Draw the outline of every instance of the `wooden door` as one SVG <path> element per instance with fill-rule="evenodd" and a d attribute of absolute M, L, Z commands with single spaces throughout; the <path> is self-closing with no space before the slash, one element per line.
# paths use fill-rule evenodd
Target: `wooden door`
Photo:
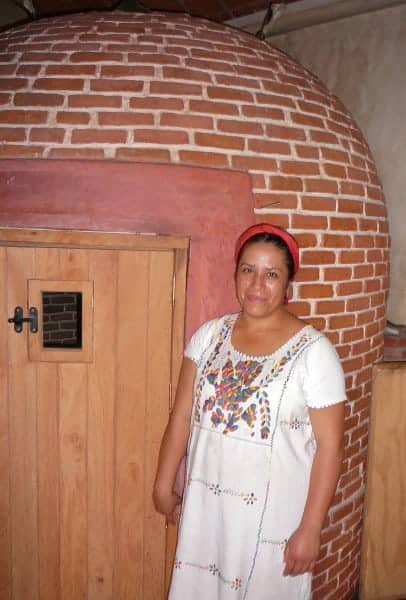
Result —
<path fill-rule="evenodd" d="M 163 600 L 174 539 L 169 539 L 164 519 L 154 511 L 151 494 L 159 444 L 170 406 L 172 380 L 176 377 L 181 355 L 187 241 L 183 239 L 111 234 L 1 230 L 0 239 L 0 317 L 3 324 L 0 345 L 0 599 L 9 600 Z M 81 299 L 81 343 L 79 347 L 44 347 L 44 324 L 48 315 L 42 304 L 55 296 L 58 303 L 65 292 Z M 26 322 L 21 333 L 15 333 L 13 323 L 7 323 L 16 306 L 38 308 L 39 333 L 30 333 Z"/>
<path fill-rule="evenodd" d="M 405 400 L 406 378 L 406 364 L 402 362 L 376 363 L 373 368 L 371 415 L 368 450 L 368 461 L 365 510 L 362 537 L 360 596 L 361 600 L 404 600 L 406 596 L 406 405 Z"/>

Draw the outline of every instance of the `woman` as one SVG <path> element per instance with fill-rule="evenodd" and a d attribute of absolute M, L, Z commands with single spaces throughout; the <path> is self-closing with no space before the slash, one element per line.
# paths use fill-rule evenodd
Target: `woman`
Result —
<path fill-rule="evenodd" d="M 154 491 L 156 508 L 171 521 L 175 521 L 181 499 L 173 489 L 177 470 L 187 447 L 187 473 L 182 505 L 178 543 L 168 600 L 308 600 L 311 596 L 311 572 L 319 553 L 321 529 L 338 480 L 342 457 L 345 388 L 343 374 L 336 352 L 325 336 L 288 312 L 286 305 L 290 284 L 299 266 L 298 246 L 293 237 L 283 229 L 267 224 L 249 227 L 237 240 L 235 282 L 241 312 L 207 322 L 193 335 L 186 350 L 173 411 L 163 439 Z"/>

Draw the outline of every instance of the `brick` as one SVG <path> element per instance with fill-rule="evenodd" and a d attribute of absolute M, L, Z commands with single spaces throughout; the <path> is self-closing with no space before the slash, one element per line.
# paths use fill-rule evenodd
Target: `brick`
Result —
<path fill-rule="evenodd" d="M 237 77 L 232 75 L 228 75 L 216 74 L 215 78 L 216 82 L 220 85 L 234 87 L 238 87 L 247 88 L 251 90 L 258 89 L 260 88 L 260 83 L 258 80 L 251 78 Z M 193 56 L 193 48 L 191 51 Z M 229 70 L 229 64 L 228 67 Z"/>
<path fill-rule="evenodd" d="M 253 95 L 247 91 L 241 90 L 225 87 L 212 87 L 208 86 L 206 92 L 209 99 L 218 100 L 225 100 L 235 102 L 253 102 Z"/>
<path fill-rule="evenodd" d="M 291 154 L 291 148 L 289 144 L 282 142 L 270 140 L 256 139 L 248 139 L 248 150 L 254 152 L 261 154 L 266 154 L 287 155 Z"/>
<path fill-rule="evenodd" d="M 217 123 L 217 128 L 219 132 L 233 133 L 243 135 L 262 135 L 262 125 L 258 123 L 254 122 L 241 121 L 237 120 L 229 119 L 219 119 Z M 249 140 L 250 145 L 254 140 Z M 257 141 L 264 141 L 262 140 L 255 140 Z"/>
<path fill-rule="evenodd" d="M 323 229 L 321 230 L 327 229 L 328 223 L 327 217 L 319 215 L 314 215 L 292 214 L 292 226 L 296 229 L 313 229 L 311 230 Z"/>
<path fill-rule="evenodd" d="M 12 77 L 14 78 L 6 78 L 0 77 L 0 91 L 14 91 L 28 88 L 28 80 L 24 78 Z"/>
<path fill-rule="evenodd" d="M 90 92 L 120 92 L 127 93 L 131 92 L 133 93 L 142 92 L 144 88 L 144 82 L 136 80 L 114 79 L 98 79 L 90 81 Z"/>
<path fill-rule="evenodd" d="M 100 69 L 101 78 L 118 78 L 122 79 L 135 78 L 152 78 L 155 74 L 155 68 L 150 66 L 140 65 L 103 65 Z"/>
<path fill-rule="evenodd" d="M 379 223 L 374 219 L 366 219 L 360 218 L 359 221 L 359 227 L 360 231 L 370 231 L 374 232 L 378 230 L 378 227 Z"/>
<path fill-rule="evenodd" d="M 371 202 L 365 204 L 365 212 L 366 216 L 372 216 L 386 218 L 386 209 L 385 205 L 379 204 L 374 204 Z"/>
<path fill-rule="evenodd" d="M 338 194 L 338 186 L 337 182 L 329 180 L 315 179 L 309 179 L 304 179 L 305 187 L 305 191 L 308 192 L 322 193 L 333 194 Z"/>
<path fill-rule="evenodd" d="M 291 140 L 296 140 L 303 141 L 306 139 L 305 132 L 301 129 L 293 127 L 271 124 L 273 125 L 266 125 L 266 133 L 268 137 L 272 139 Z"/>
<path fill-rule="evenodd" d="M 154 125 L 154 119 L 152 113 L 142 113 L 120 112 L 101 112 L 96 115 L 100 126 L 112 126 L 116 127 L 123 126 L 137 126 Z"/>
<path fill-rule="evenodd" d="M 300 192 L 303 188 L 303 184 L 301 179 L 297 177 L 279 176 L 270 176 L 269 181 L 269 186 L 272 190 Z M 275 167 L 276 169 L 276 162 Z"/>
<path fill-rule="evenodd" d="M 26 131 L 24 128 L 10 127 L 0 127 L 0 143 L 11 142 L 21 142 L 25 141 L 26 137 Z"/>
<path fill-rule="evenodd" d="M 326 108 L 322 105 L 311 102 L 310 102 L 303 100 L 299 100 L 298 103 L 299 108 L 304 112 L 322 116 L 327 116 L 327 112 Z"/>
<path fill-rule="evenodd" d="M 333 295 L 333 288 L 331 285 L 315 284 L 308 285 L 302 284 L 299 289 L 299 294 L 300 298 L 307 298 L 311 299 L 318 298 L 331 298 Z"/>
<path fill-rule="evenodd" d="M 346 177 L 346 168 L 340 165 L 339 165 L 332 163 L 324 163 L 323 165 L 323 169 L 325 173 L 328 177 L 332 177 L 336 178 L 345 179 Z"/>
<path fill-rule="evenodd" d="M 257 222 L 266 222 L 285 228 L 290 228 L 290 223 L 289 216 L 285 214 L 280 214 L 275 212 L 270 215 L 262 214 L 257 216 Z"/>
<path fill-rule="evenodd" d="M 68 97 L 68 106 L 74 108 L 122 108 L 122 100 L 121 96 L 114 96 L 98 94 L 82 94 L 78 95 L 72 95 Z"/>
<path fill-rule="evenodd" d="M 47 111 L 39 110 L 4 110 L 0 112 L 0 123 L 13 123 L 13 125 L 39 125 L 47 122 L 49 115 Z"/>
<path fill-rule="evenodd" d="M 351 179 L 358 181 L 367 182 L 368 180 L 368 175 L 366 171 L 352 167 L 348 166 L 347 168 L 348 178 Z"/>
<path fill-rule="evenodd" d="M 338 316 L 331 317 L 329 320 L 329 327 L 334 330 L 335 329 L 341 329 L 351 327 L 355 325 L 355 315 L 336 315 Z"/>
<path fill-rule="evenodd" d="M 374 279 L 372 280 L 368 280 L 364 281 L 364 292 L 367 293 L 379 291 L 381 288 L 381 281 L 378 279 Z"/>
<path fill-rule="evenodd" d="M 84 89 L 85 79 L 65 78 L 40 78 L 35 81 L 33 85 L 33 89 L 55 91 L 81 91 Z"/>
<path fill-rule="evenodd" d="M 127 138 L 127 132 L 122 130 L 114 129 L 92 129 L 76 129 L 72 131 L 71 138 L 71 143 L 74 144 L 92 143 L 103 144 L 116 144 L 125 143 Z"/>
<path fill-rule="evenodd" d="M 343 152 L 345 151 L 324 147 L 320 148 L 322 158 L 329 161 L 334 162 L 342 163 L 346 165 L 349 163 L 349 156 L 348 152 Z"/>
<path fill-rule="evenodd" d="M 359 263 L 363 263 L 365 260 L 365 252 L 362 250 L 342 250 L 340 253 L 340 262 L 344 264 Z"/>
<path fill-rule="evenodd" d="M 319 167 L 318 163 L 307 161 L 303 161 L 293 160 L 291 161 L 280 161 L 280 168 L 281 172 L 290 175 L 301 175 L 305 176 L 310 175 L 319 175 Z"/>
<path fill-rule="evenodd" d="M 362 328 L 356 328 L 358 329 L 354 329 L 347 331 L 343 332 L 342 339 L 343 342 L 351 342 L 356 341 L 363 338 L 364 334 L 364 332 Z"/>
<path fill-rule="evenodd" d="M 355 298 L 347 300 L 346 304 L 348 312 L 349 311 L 356 311 L 356 312 L 368 309 L 370 306 L 370 299 L 367 297 L 357 297 L 359 298 Z"/>
<path fill-rule="evenodd" d="M 330 217 L 330 229 L 332 230 L 353 231 L 357 230 L 357 221 L 355 218 L 341 217 Z"/>
<path fill-rule="evenodd" d="M 44 148 L 43 146 L 33 145 L 28 146 L 17 144 L 5 144 L 0 146 L 0 157 L 9 158 L 37 158 L 43 156 Z"/>
<path fill-rule="evenodd" d="M 59 63 L 63 63 L 68 57 L 67 53 L 44 52 L 26 52 L 21 55 L 19 59 L 20 63 L 31 63 L 29 62 L 38 63 L 47 63 L 52 62 Z M 12 56 L 8 59 L 12 62 Z"/>
<path fill-rule="evenodd" d="M 340 296 L 354 295 L 362 293 L 363 289 L 363 283 L 360 281 L 351 281 L 339 284 L 336 289 L 336 293 Z"/>
<path fill-rule="evenodd" d="M 313 195 L 311 196 L 302 195 L 302 207 L 304 210 L 315 211 L 336 211 L 336 200 L 333 198 Z"/>
<path fill-rule="evenodd" d="M 61 77 L 66 76 L 96 76 L 96 65 L 92 64 L 71 65 L 67 64 L 62 64 L 60 65 L 46 65 L 45 70 L 45 75 L 50 76 L 57 76 Z"/>
<path fill-rule="evenodd" d="M 367 265 L 358 265 L 354 266 L 354 278 L 363 278 L 372 277 L 374 274 L 374 265 L 370 264 L 365 264 Z"/>
<path fill-rule="evenodd" d="M 330 133 L 326 131 L 312 130 L 311 129 L 310 134 L 311 140 L 314 142 L 326 144 L 338 145 L 338 140 L 337 136 Z"/>
<path fill-rule="evenodd" d="M 191 112 L 204 113 L 215 114 L 216 116 L 221 115 L 238 115 L 238 107 L 231 103 L 209 101 L 203 100 L 190 100 L 189 106 Z"/>
<path fill-rule="evenodd" d="M 10 105 L 11 103 L 12 94 L 0 93 L 0 105 L 6 106 L 4 105 Z"/>
<path fill-rule="evenodd" d="M 195 84 L 191 84 L 184 82 L 168 82 L 152 81 L 150 84 L 150 93 L 155 94 L 169 96 L 167 95 L 183 96 L 202 96 L 202 89 L 200 85 Z M 235 106 L 235 110 L 238 110 Z"/>
<path fill-rule="evenodd" d="M 201 146 L 218 148 L 244 151 L 244 146 L 245 142 L 244 138 L 240 137 L 225 135 L 221 135 L 212 133 L 208 133 L 196 132 L 194 135 L 196 145 Z"/>
<path fill-rule="evenodd" d="M 162 162 L 166 163 L 170 161 L 170 151 L 165 149 L 135 148 L 124 147 L 122 148 L 118 148 L 115 155 L 117 159 L 128 160 L 133 160 L 141 162 Z"/>
<path fill-rule="evenodd" d="M 241 105 L 241 111 L 243 116 L 253 119 L 261 119 L 262 121 L 271 120 L 284 120 L 284 114 L 281 110 L 264 106 L 250 105 Z"/>
<path fill-rule="evenodd" d="M 298 243 L 300 248 L 308 248 L 317 246 L 318 243 L 316 235 L 312 233 L 297 233 L 299 234 L 295 234 L 295 239 L 296 239 Z"/>
<path fill-rule="evenodd" d="M 383 191 L 380 187 L 376 187 L 370 186 L 368 185 L 366 189 L 367 191 L 367 197 L 372 200 L 383 201 L 384 199 Z"/>
<path fill-rule="evenodd" d="M 176 67 L 166 67 L 164 66 L 162 70 L 163 74 L 163 79 L 168 80 L 175 79 L 179 79 L 187 81 L 196 81 L 206 83 L 212 83 L 212 75 L 204 71 L 190 68 Z M 224 89 L 222 88 L 213 88 L 216 89 Z M 249 93 L 249 98 L 251 95 Z"/>
<path fill-rule="evenodd" d="M 65 130 L 61 128 L 41 128 L 32 128 L 29 137 L 30 141 L 38 142 L 57 143 L 63 143 L 65 135 Z"/>
<path fill-rule="evenodd" d="M 293 123 L 299 124 L 305 127 L 314 127 L 322 129 L 324 126 L 323 120 L 317 117 L 295 112 L 291 112 L 291 118 Z"/>
<path fill-rule="evenodd" d="M 105 158 L 103 149 L 81 148 L 51 148 L 46 156 L 50 158 L 71 159 L 101 159 Z"/>
<path fill-rule="evenodd" d="M 283 95 L 273 94 L 255 93 L 255 103 L 262 104 L 269 106 L 280 106 L 286 108 L 295 108 L 296 106 L 295 102 L 290 98 Z"/>
<path fill-rule="evenodd" d="M 92 64 L 96 63 L 115 62 L 123 62 L 123 54 L 120 52 L 104 52 L 99 51 L 95 52 L 75 52 L 71 53 L 70 58 L 70 62 L 75 63 L 88 63 Z M 60 59 L 56 61 L 54 56 L 54 62 L 59 62 L 63 63 L 64 61 Z M 47 59 L 43 58 L 44 62 L 47 62 Z"/>
<path fill-rule="evenodd" d="M 14 74 L 16 70 L 16 65 L 12 64 L 1 64 L 0 67 L 0 77 L 5 77 L 9 76 L 14 75 Z"/>
<path fill-rule="evenodd" d="M 60 94 L 34 93 L 16 93 L 14 97 L 14 106 L 34 106 L 53 107 L 62 105 L 64 102 L 64 96 Z"/>
<path fill-rule="evenodd" d="M 295 147 L 297 155 L 300 158 L 319 160 L 319 148 L 304 145 L 296 144 Z"/>
<path fill-rule="evenodd" d="M 174 130 L 140 129 L 136 129 L 134 133 L 135 143 L 165 144 L 169 145 L 176 144 L 187 144 L 189 140 L 188 133 L 183 131 Z"/>
<path fill-rule="evenodd" d="M 236 155 L 232 157 L 231 162 L 233 168 L 241 169 L 245 169 L 255 171 L 262 171 L 275 172 L 277 168 L 276 160 L 270 158 L 260 157 L 242 156 Z M 269 184 L 271 189 L 275 189 L 273 185 Z M 297 191 L 295 190 L 291 190 L 287 187 L 286 191 Z M 271 183 L 274 178 L 275 177 L 270 177 Z"/>
<path fill-rule="evenodd" d="M 81 125 L 79 124 L 85 125 L 89 123 L 90 119 L 90 114 L 86 112 L 76 111 L 58 111 L 56 115 L 56 122 L 59 123 L 64 124 Z"/>
<path fill-rule="evenodd" d="M 346 181 L 340 183 L 340 192 L 342 195 L 353 196 L 365 197 L 365 186 L 357 183 Z"/>
<path fill-rule="evenodd" d="M 327 264 L 333 264 L 336 262 L 336 258 L 335 253 L 330 251 L 312 250 L 304 250 L 302 253 L 302 265 L 315 265 L 317 266 Z"/>
<path fill-rule="evenodd" d="M 332 315 L 344 312 L 344 302 L 342 301 L 332 300 L 334 301 L 321 301 L 317 303 L 317 314 L 330 314 Z"/>
<path fill-rule="evenodd" d="M 334 267 L 330 268 L 326 268 L 324 272 L 324 281 L 341 281 L 345 280 L 350 279 L 351 275 L 351 268 L 343 267 Z"/>
<path fill-rule="evenodd" d="M 180 111 L 184 109 L 184 102 L 182 99 L 174 98 L 162 98 L 158 97 L 148 96 L 149 97 L 130 98 L 129 105 L 131 109 L 137 109 L 150 111 L 157 110 L 178 110 Z"/>
<path fill-rule="evenodd" d="M 353 213 L 362 214 L 364 206 L 363 202 L 358 201 L 354 200 L 343 199 L 339 199 L 338 204 L 338 210 L 341 212 L 349 212 Z"/>
<path fill-rule="evenodd" d="M 339 234 L 341 235 L 333 234 L 324 234 L 322 237 L 322 247 L 339 248 L 348 248 L 352 246 L 352 239 L 349 235 Z"/>
<path fill-rule="evenodd" d="M 302 282 L 314 281 L 315 282 L 319 281 L 320 277 L 320 272 L 318 268 L 312 268 L 301 267 L 295 277 L 295 282 L 299 283 Z"/>
<path fill-rule="evenodd" d="M 181 163 L 197 165 L 211 167 L 216 167 L 221 168 L 228 167 L 228 160 L 226 155 L 217 153 L 209 152 L 211 153 L 185 150 L 181 150 L 183 151 L 179 151 L 179 159 Z"/>

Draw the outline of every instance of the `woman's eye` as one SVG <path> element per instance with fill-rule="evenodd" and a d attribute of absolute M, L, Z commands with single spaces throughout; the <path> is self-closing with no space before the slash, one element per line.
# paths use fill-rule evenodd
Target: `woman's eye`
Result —
<path fill-rule="evenodd" d="M 278 274 L 274 271 L 272 271 L 267 273 L 268 278 L 277 278 L 278 276 Z"/>

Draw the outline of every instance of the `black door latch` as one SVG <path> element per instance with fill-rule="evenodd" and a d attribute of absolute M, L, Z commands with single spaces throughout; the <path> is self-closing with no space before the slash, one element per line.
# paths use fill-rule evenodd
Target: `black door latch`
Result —
<path fill-rule="evenodd" d="M 25 317 L 23 315 L 23 308 L 20 306 L 16 306 L 14 312 L 14 317 L 8 318 L 8 323 L 14 323 L 14 330 L 18 333 L 22 332 L 24 322 L 29 322 L 30 326 L 30 333 L 38 333 L 38 313 L 37 308 L 33 307 L 29 307 L 29 315 L 31 316 Z"/>

